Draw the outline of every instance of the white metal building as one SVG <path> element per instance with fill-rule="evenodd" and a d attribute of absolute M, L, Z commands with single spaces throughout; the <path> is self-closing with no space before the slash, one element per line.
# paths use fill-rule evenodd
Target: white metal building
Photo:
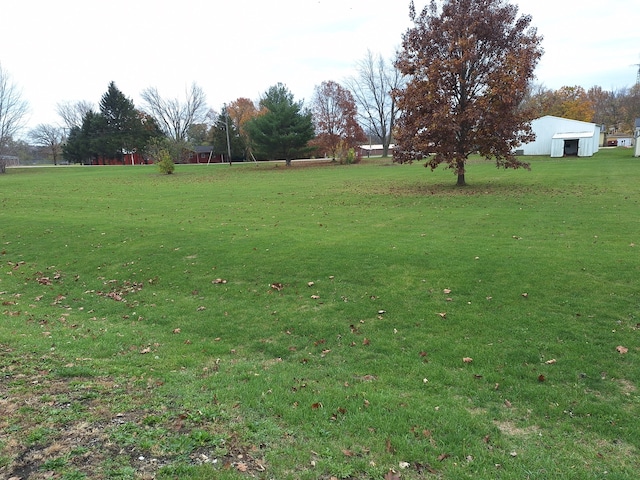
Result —
<path fill-rule="evenodd" d="M 599 150 L 600 132 L 600 126 L 592 123 L 573 120 L 552 116 L 544 116 L 531 122 L 532 129 L 536 135 L 536 140 L 520 146 L 517 153 L 525 155 L 536 155 L 556 157 L 570 156 L 589 157 Z"/>

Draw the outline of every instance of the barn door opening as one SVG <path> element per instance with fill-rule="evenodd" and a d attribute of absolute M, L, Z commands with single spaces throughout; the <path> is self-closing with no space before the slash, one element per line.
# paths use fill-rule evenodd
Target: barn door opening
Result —
<path fill-rule="evenodd" d="M 564 156 L 577 156 L 578 154 L 578 146 L 579 140 L 577 139 L 573 139 L 575 140 L 564 140 Z"/>

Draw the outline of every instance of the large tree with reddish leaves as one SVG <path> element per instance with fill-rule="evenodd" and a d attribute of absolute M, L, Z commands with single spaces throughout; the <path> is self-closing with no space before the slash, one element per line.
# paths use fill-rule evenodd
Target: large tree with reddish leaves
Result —
<path fill-rule="evenodd" d="M 478 153 L 488 159 L 494 159 L 498 167 L 510 168 L 529 167 L 527 163 L 518 160 L 513 153 L 517 146 L 534 138 L 530 126 L 531 114 L 521 106 L 536 66 L 542 54 L 541 40 L 528 15 L 518 16 L 518 7 L 501 0 L 445 0 L 441 4 L 433 0 L 418 15 L 411 1 L 410 12 L 414 25 L 404 34 L 402 47 L 395 65 L 409 78 L 405 88 L 394 92 L 401 114 L 397 125 L 395 161 L 406 162 L 427 157 L 426 165 L 433 170 L 443 163 L 457 175 L 457 185 L 465 185 L 466 162 L 470 154 Z"/>
<path fill-rule="evenodd" d="M 337 150 L 341 144 L 349 148 L 355 147 L 358 143 L 366 141 L 366 135 L 357 120 L 357 108 L 352 93 L 334 81 L 326 81 L 316 86 L 311 109 L 317 137 L 313 141 L 314 145 L 318 147 L 321 153 L 335 157 Z"/>

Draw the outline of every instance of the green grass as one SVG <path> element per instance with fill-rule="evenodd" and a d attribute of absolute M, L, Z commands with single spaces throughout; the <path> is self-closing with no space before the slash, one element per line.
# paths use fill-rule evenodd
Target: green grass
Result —
<path fill-rule="evenodd" d="M 263 478 L 268 479 L 390 478 L 392 469 L 404 478 L 633 479 L 640 467 L 639 321 L 640 235 L 640 162 L 626 149 L 605 150 L 588 159 L 532 159 L 532 171 L 500 171 L 480 159 L 469 162 L 467 188 L 455 188 L 452 172 L 374 160 L 353 166 L 251 165 L 178 166 L 174 175 L 163 176 L 153 167 L 86 167 L 11 169 L 0 178 L 0 410 L 0 476 L 55 473 L 63 478 Z"/>

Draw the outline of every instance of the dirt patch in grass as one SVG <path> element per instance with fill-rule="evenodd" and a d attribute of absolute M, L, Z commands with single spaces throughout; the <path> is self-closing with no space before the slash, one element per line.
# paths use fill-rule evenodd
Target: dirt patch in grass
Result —
<path fill-rule="evenodd" d="M 535 425 L 524 428 L 518 427 L 511 422 L 507 421 L 495 421 L 494 423 L 501 432 L 506 435 L 512 436 L 516 436 L 521 437 L 539 433 L 541 429 Z"/>
<path fill-rule="evenodd" d="M 4 369 L 0 378 L 0 409 L 3 413 L 0 423 L 0 478 L 29 479 L 57 478 L 61 476 L 84 476 L 96 479 L 110 478 L 120 475 L 138 478 L 154 478 L 163 467 L 209 465 L 213 468 L 235 469 L 250 476 L 267 470 L 260 447 L 243 445 L 236 437 L 215 419 L 189 420 L 183 412 L 153 411 L 144 406 L 144 399 L 152 393 L 133 384 L 127 385 L 110 378 L 58 378 L 52 372 L 39 372 L 33 375 L 13 374 Z M 124 405 L 129 405 L 129 409 L 118 411 Z"/>
<path fill-rule="evenodd" d="M 616 382 L 620 385 L 621 393 L 625 395 L 629 395 L 634 394 L 637 390 L 637 388 L 633 382 L 623 379 L 621 379 Z"/>

